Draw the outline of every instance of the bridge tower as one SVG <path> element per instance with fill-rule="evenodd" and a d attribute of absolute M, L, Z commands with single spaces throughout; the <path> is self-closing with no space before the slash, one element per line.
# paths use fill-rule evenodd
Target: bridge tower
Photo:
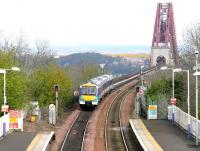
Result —
<path fill-rule="evenodd" d="M 151 66 L 159 65 L 163 64 L 167 64 L 173 66 L 178 66 L 179 62 L 179 59 L 177 49 L 176 35 L 174 22 L 173 9 L 172 3 L 158 3 L 157 8 L 155 23 L 154 28 L 152 44 L 151 51 Z"/>

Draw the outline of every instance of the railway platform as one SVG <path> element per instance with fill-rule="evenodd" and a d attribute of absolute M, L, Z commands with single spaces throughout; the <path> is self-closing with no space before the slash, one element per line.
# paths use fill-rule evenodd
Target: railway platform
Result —
<path fill-rule="evenodd" d="M 200 147 L 196 147 L 195 144 L 195 139 L 191 137 L 189 140 L 187 137 L 187 133 L 179 127 L 176 125 L 172 125 L 171 121 L 167 120 L 150 120 L 142 119 L 139 124 L 140 125 L 144 125 L 145 127 L 144 129 L 140 129 L 144 126 L 141 126 L 137 131 L 142 134 L 140 134 L 141 136 L 139 137 L 144 137 L 142 141 L 144 145 L 148 138 L 150 140 L 150 144 L 149 144 L 145 146 L 149 146 L 149 150 L 151 150 L 152 146 L 156 146 L 154 140 L 158 143 L 161 148 L 166 151 L 199 151 Z M 138 124 L 136 121 L 132 120 L 130 120 L 130 124 L 135 125 L 136 128 Z M 152 135 L 153 139 L 149 135 L 149 134 Z M 148 132 L 145 131 L 147 130 Z"/>
<path fill-rule="evenodd" d="M 163 150 L 159 144 L 157 142 L 152 136 L 145 126 L 142 120 L 140 119 L 130 119 L 130 125 L 135 135 L 138 140 L 139 144 L 140 144 L 144 151 L 163 151 Z"/>
<path fill-rule="evenodd" d="M 45 151 L 48 147 L 49 142 L 53 139 L 54 134 L 53 130 L 52 132 L 38 132 L 40 133 L 32 132 L 28 132 L 14 131 L 6 136 L 6 137 L 1 140 L 0 141 L 0 150 L 3 151 L 40 151 Z"/>
<path fill-rule="evenodd" d="M 36 135 L 36 133 L 32 132 L 27 132 L 15 131 L 11 133 L 7 135 L 7 136 L 0 140 L 0 151 L 25 151 Z"/>
<path fill-rule="evenodd" d="M 195 151 L 200 150 L 200 147 L 196 147 L 195 144 L 195 139 L 191 137 L 189 140 L 187 137 L 187 133 L 182 129 L 176 125 L 172 125 L 172 122 L 168 120 L 149 120 L 143 119 L 143 123 L 144 123 L 148 130 L 156 140 L 162 147 L 164 150 L 169 151 Z"/>

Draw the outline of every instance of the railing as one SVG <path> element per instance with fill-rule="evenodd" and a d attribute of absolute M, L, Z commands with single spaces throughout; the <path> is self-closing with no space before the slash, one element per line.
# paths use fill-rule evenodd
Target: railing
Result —
<path fill-rule="evenodd" d="M 171 120 L 172 120 L 172 113 L 174 109 L 174 121 L 185 130 L 188 131 L 188 123 L 190 123 L 190 133 L 194 136 L 197 136 L 195 135 L 198 134 L 198 137 L 200 140 L 200 120 L 197 121 L 194 117 L 190 115 L 189 117 L 187 113 L 183 111 L 179 108 L 175 106 L 174 107 L 170 106 L 168 108 L 168 119 Z M 197 129 L 196 131 L 197 122 L 198 122 L 198 133 L 197 133 L 196 133 Z M 189 121 L 190 119 L 190 122 Z"/>
<path fill-rule="evenodd" d="M 0 137 L 4 136 L 8 133 L 9 129 L 9 114 L 7 114 L 1 117 L 0 118 Z"/>

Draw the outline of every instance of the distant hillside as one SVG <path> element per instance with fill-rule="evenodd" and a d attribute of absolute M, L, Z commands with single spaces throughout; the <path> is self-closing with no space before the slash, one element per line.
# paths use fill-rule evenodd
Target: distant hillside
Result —
<path fill-rule="evenodd" d="M 61 66 L 66 67 L 70 65 L 74 65 L 89 64 L 105 64 L 104 70 L 115 74 L 126 74 L 135 72 L 139 70 L 138 62 L 135 62 L 132 60 L 127 59 L 119 57 L 114 57 L 97 53 L 77 53 L 69 55 L 60 57 L 58 60 L 58 62 Z"/>
<path fill-rule="evenodd" d="M 144 58 L 145 59 L 149 57 L 149 54 L 145 53 L 133 53 L 135 54 L 128 53 L 124 53 L 122 54 L 108 54 L 108 56 L 120 57 L 133 58 Z"/>
<path fill-rule="evenodd" d="M 104 63 L 107 64 L 111 63 L 115 61 L 118 61 L 122 58 L 116 57 L 115 57 L 104 55 L 97 53 L 77 53 L 69 55 L 61 57 L 60 57 L 58 61 L 60 62 L 58 63 L 64 66 L 67 66 L 71 64 L 76 65 L 78 65 L 86 63 L 93 63 L 100 64 Z"/>

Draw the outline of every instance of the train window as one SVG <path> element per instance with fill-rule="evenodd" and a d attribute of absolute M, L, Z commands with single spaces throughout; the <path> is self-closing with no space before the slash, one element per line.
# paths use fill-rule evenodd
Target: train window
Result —
<path fill-rule="evenodd" d="M 92 86 L 91 87 L 87 86 L 88 87 L 82 87 L 80 90 L 80 94 L 83 95 L 96 95 L 96 87 Z"/>

